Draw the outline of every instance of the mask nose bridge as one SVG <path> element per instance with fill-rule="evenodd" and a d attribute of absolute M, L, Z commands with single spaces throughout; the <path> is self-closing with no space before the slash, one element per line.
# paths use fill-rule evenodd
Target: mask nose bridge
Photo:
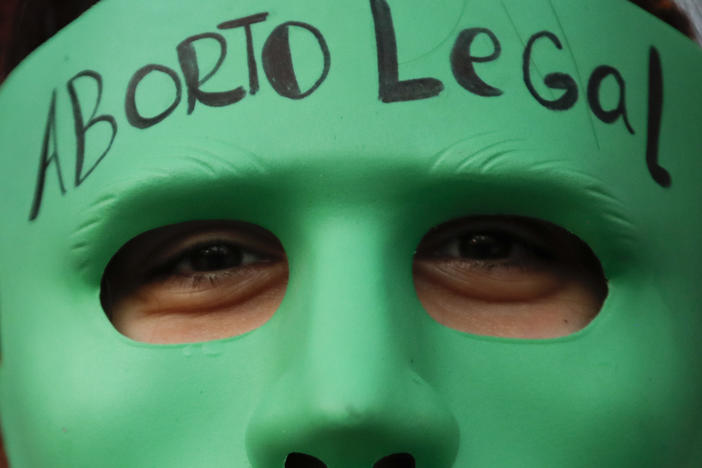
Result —
<path fill-rule="evenodd" d="M 347 421 L 356 413 L 381 404 L 393 376 L 404 363 L 402 340 L 395 332 L 391 292 L 391 275 L 386 242 L 380 228 L 372 226 L 371 219 L 364 222 L 335 223 L 325 230 L 325 240 L 317 239 L 318 254 L 312 267 L 317 286 L 312 294 L 308 311 L 310 315 L 309 332 L 305 360 L 312 365 L 305 369 L 314 384 L 318 398 L 330 412 L 328 416 Z"/>
<path fill-rule="evenodd" d="M 323 370 L 315 356 L 321 353 L 333 353 L 335 363 L 322 371 L 329 376 L 346 372 L 357 367 L 359 362 L 365 362 L 365 373 L 368 379 L 385 375 L 385 366 L 394 365 L 393 361 L 402 360 L 401 340 L 396 339 L 393 306 L 394 295 L 393 280 L 398 274 L 398 265 L 391 265 L 396 258 L 384 227 L 369 217 L 363 219 L 331 220 L 310 236 L 311 243 L 300 283 L 307 298 L 299 307 L 308 318 L 305 350 L 307 362 L 318 362 L 309 371 Z M 335 375 L 340 378 L 346 375 Z"/>
<path fill-rule="evenodd" d="M 372 466 L 377 460 L 395 453 L 407 453 L 438 468 L 448 466 L 455 455 L 458 433 L 455 421 L 431 387 L 411 369 L 410 359 L 411 339 L 404 331 L 412 327 L 398 320 L 412 321 L 410 311 L 403 310 L 402 294 L 411 292 L 411 254 L 405 259 L 388 231 L 387 218 L 382 222 L 382 216 L 335 216 L 315 224 L 308 232 L 299 254 L 292 251 L 290 293 L 283 329 L 303 327 L 294 333 L 296 343 L 288 342 L 291 356 L 256 408 L 247 430 L 247 446 L 252 464 L 256 468 L 282 467 L 286 456 L 291 453 L 304 453 L 317 457 L 329 467 Z M 403 263 L 408 271 L 406 288 L 401 285 Z"/>

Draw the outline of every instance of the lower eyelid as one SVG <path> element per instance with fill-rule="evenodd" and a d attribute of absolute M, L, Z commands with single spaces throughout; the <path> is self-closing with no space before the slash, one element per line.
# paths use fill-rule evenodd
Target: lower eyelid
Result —
<path fill-rule="evenodd" d="M 544 296 L 559 288 L 564 283 L 565 279 L 559 275 L 557 271 L 547 269 L 535 270 L 517 270 L 511 267 L 488 269 L 471 266 L 467 267 L 454 259 L 445 261 L 429 260 L 416 260 L 414 267 L 416 277 L 442 288 L 447 288 L 463 295 L 480 297 L 486 300 L 509 301 Z"/>
<path fill-rule="evenodd" d="M 507 259 L 503 261 L 496 260 L 498 261 L 476 260 L 468 261 L 470 270 L 474 271 L 477 270 L 492 272 L 495 270 L 505 270 L 509 273 L 529 274 L 535 270 L 534 266 L 528 262 L 511 260 L 512 259 Z"/>
<path fill-rule="evenodd" d="M 503 281 L 512 278 L 521 277 L 525 280 L 535 280 L 543 276 L 557 276 L 562 268 L 556 265 L 511 259 L 499 260 L 479 260 L 455 258 L 448 257 L 444 258 L 419 259 L 416 261 L 445 275 L 459 276 L 464 275 L 469 276 L 480 275 L 485 278 Z"/>
<path fill-rule="evenodd" d="M 128 297 L 142 307 L 145 313 L 172 313 L 176 311 L 186 312 L 224 307 L 243 302 L 267 289 L 277 283 L 286 281 L 287 264 L 282 261 L 264 266 L 258 265 L 242 267 L 235 272 L 228 271 L 167 278 L 161 281 L 155 281 L 145 285 L 137 292 Z"/>
<path fill-rule="evenodd" d="M 517 252 L 515 256 L 499 259 L 474 259 L 465 257 L 444 255 L 438 255 L 423 257 L 417 257 L 416 261 L 431 262 L 438 264 L 449 264 L 455 268 L 461 267 L 463 270 L 482 271 L 490 271 L 498 269 L 507 270 L 511 272 L 527 274 L 534 272 L 549 270 L 552 271 L 558 268 L 558 264 L 543 258 L 535 253 L 523 252 Z"/>
<path fill-rule="evenodd" d="M 160 265 L 150 269 L 146 276 L 152 280 L 162 280 L 171 276 L 186 277 L 214 273 L 221 273 L 254 264 L 263 263 L 271 263 L 278 260 L 268 255 L 260 253 L 237 245 L 236 248 L 241 249 L 242 253 L 241 263 L 238 265 L 208 272 L 194 271 L 188 271 L 187 265 L 189 253 L 198 248 L 189 248 L 186 252 L 172 255 L 170 259 L 160 262 Z"/>
<path fill-rule="evenodd" d="M 515 270 L 526 273 L 530 271 L 528 263 L 516 261 L 511 259 L 485 260 L 445 256 L 436 256 L 417 260 L 429 263 L 433 263 L 435 267 L 441 270 L 445 270 L 449 269 L 455 272 L 459 270 L 467 272 L 475 271 L 488 272 L 497 269 Z"/>
<path fill-rule="evenodd" d="M 218 270 L 208 271 L 179 272 L 174 271 L 169 274 L 162 275 L 160 280 L 154 281 L 166 285 L 170 283 L 174 286 L 193 287 L 204 286 L 215 287 L 219 284 L 227 281 L 238 282 L 247 281 L 251 277 L 255 277 L 260 271 L 275 265 L 278 262 L 270 261 L 253 261 L 246 264 L 242 261 L 242 265 Z"/>
<path fill-rule="evenodd" d="M 213 287 L 217 287 L 222 281 L 226 281 L 232 274 L 227 270 L 220 270 L 211 272 L 175 273 L 164 282 L 169 286 L 192 289 L 200 289 Z"/>

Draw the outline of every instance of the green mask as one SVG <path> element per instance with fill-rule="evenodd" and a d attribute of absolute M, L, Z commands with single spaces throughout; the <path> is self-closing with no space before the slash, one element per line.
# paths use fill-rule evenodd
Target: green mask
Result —
<path fill-rule="evenodd" d="M 326 1 L 124 0 L 101 2 L 37 50 L 13 72 L 0 91 L 0 213 L 0 307 L 1 321 L 0 412 L 4 439 L 12 467 L 251 467 L 315 466 L 304 453 L 337 468 L 386 467 L 694 467 L 702 465 L 702 288 L 702 219 L 700 215 L 702 160 L 702 54 L 696 45 L 659 20 L 622 0 L 446 0 L 439 3 L 401 0 Z M 597 317 L 577 333 L 549 340 L 489 337 L 445 327 L 427 314 L 413 286 L 412 259 L 420 240 L 435 225 L 470 215 L 510 215 L 545 220 L 578 235 L 598 257 L 608 281 L 608 295 Z M 289 262 L 289 282 L 281 306 L 264 325 L 232 338 L 183 344 L 147 344 L 130 339 L 115 330 L 100 303 L 102 273 L 119 248 L 144 231 L 188 220 L 237 220 L 262 226 L 280 238 Z"/>

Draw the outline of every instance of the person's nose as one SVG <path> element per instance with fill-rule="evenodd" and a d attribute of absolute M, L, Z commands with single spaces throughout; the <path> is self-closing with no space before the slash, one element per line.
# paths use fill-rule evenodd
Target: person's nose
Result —
<path fill-rule="evenodd" d="M 458 442 L 458 428 L 455 420 L 432 387 L 412 368 L 413 328 L 407 325 L 411 315 L 405 309 L 407 290 L 392 283 L 399 277 L 392 264 L 401 261 L 388 254 L 389 244 L 381 226 L 373 230 L 370 219 L 363 222 L 337 220 L 326 225 L 319 236 L 310 236 L 302 250 L 306 256 L 298 262 L 291 262 L 291 277 L 283 313 L 287 314 L 280 325 L 281 329 L 290 328 L 293 341 L 285 341 L 290 354 L 257 406 L 247 429 L 246 445 L 253 468 L 405 468 L 416 467 L 449 468 L 455 459 Z M 398 274 L 411 284 L 411 275 Z"/>

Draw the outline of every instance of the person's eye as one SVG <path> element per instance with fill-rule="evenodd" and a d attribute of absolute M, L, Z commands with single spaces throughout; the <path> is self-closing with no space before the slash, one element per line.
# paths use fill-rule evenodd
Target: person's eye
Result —
<path fill-rule="evenodd" d="M 243 247 L 223 241 L 215 240 L 193 247 L 175 262 L 173 268 L 176 273 L 183 275 L 191 275 L 197 272 L 211 272 L 225 270 L 238 267 L 265 260 L 266 257 L 255 252 L 250 251 Z"/>
<path fill-rule="evenodd" d="M 607 284 L 600 264 L 588 246 L 575 236 L 555 225 L 528 218 L 502 216 L 478 216 L 448 223 L 431 230 L 420 243 L 414 259 L 414 281 L 418 296 L 428 313 L 442 324 L 470 333 L 508 337 L 533 338 L 549 338 L 570 334 L 586 326 L 599 311 L 607 293 Z"/>
<path fill-rule="evenodd" d="M 103 276 L 101 299 L 103 307 L 116 329 L 125 335 L 138 341 L 157 343 L 169 343 L 203 341 L 238 335 L 254 329 L 266 322 L 279 306 L 285 291 L 288 271 L 286 257 L 280 242 L 269 232 L 250 224 L 222 221 L 204 221 L 178 224 L 149 231 L 131 240 L 113 257 Z"/>
<path fill-rule="evenodd" d="M 525 234 L 517 232 L 509 226 L 500 227 L 500 226 L 481 227 L 477 226 L 464 231 L 460 231 L 447 237 L 431 251 L 424 253 L 436 258 L 453 259 L 468 262 L 474 267 L 490 269 L 497 268 L 534 267 L 549 260 L 550 253 L 548 248 L 528 239 Z M 424 245 L 423 250 L 428 249 Z"/>
<path fill-rule="evenodd" d="M 249 245 L 251 241 L 242 240 L 240 233 L 232 238 L 227 238 L 226 233 L 216 232 L 207 232 L 196 235 L 190 235 L 164 251 L 162 255 L 150 261 L 154 267 L 146 269 L 144 282 L 186 281 L 189 288 L 214 287 L 218 278 L 227 278 L 236 274 L 236 270 L 248 267 L 248 273 L 255 267 L 267 266 L 281 260 L 281 253 L 277 251 L 264 251 L 254 246 Z M 209 284 L 202 284 L 204 280 L 209 280 Z"/>

